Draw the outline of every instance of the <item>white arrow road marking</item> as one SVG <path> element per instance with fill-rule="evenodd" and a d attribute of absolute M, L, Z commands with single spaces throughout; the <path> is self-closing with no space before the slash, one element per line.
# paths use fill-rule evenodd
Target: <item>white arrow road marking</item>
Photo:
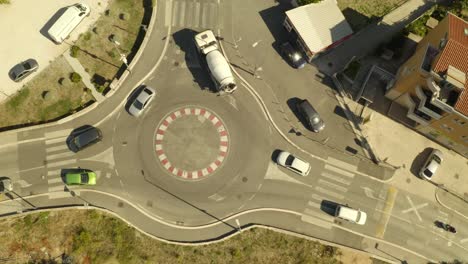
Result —
<path fill-rule="evenodd" d="M 374 196 L 374 190 L 370 189 L 372 188 L 366 187 L 362 187 L 360 188 L 364 189 L 365 195 L 369 198 L 375 199 L 377 200 L 379 199 Z"/>
<path fill-rule="evenodd" d="M 408 201 L 411 206 L 411 208 L 404 210 L 402 210 L 402 213 L 407 213 L 411 211 L 414 211 L 419 220 L 422 221 L 422 219 L 418 211 L 418 209 L 420 209 L 428 205 L 428 203 L 421 204 L 417 206 L 414 206 L 414 204 L 409 196 L 406 196 L 406 197 Z"/>

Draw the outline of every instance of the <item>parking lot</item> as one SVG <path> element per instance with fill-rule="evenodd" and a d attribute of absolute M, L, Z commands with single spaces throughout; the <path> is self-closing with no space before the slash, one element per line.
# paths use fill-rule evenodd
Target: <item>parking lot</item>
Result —
<path fill-rule="evenodd" d="M 31 58 L 35 59 L 39 64 L 39 68 L 38 72 L 46 68 L 49 63 L 68 49 L 73 41 L 77 39 L 80 34 L 87 31 L 90 26 L 94 23 L 107 6 L 107 0 L 98 2 L 96 1 L 86 0 L 80 1 L 90 6 L 91 10 L 91 14 L 73 31 L 68 40 L 58 46 L 45 35 L 51 24 L 57 19 L 57 15 L 63 12 L 63 8 L 75 4 L 75 0 L 52 0 L 41 2 L 41 4 L 25 0 L 16 0 L 7 5 L 0 5 L 0 24 L 4 26 L 0 28 L 0 35 L 4 41 L 0 45 L 0 85 L 0 101 L 4 101 L 7 97 L 12 95 L 37 74 L 37 72 L 18 83 L 11 80 L 8 74 L 11 68 L 20 62 Z"/>

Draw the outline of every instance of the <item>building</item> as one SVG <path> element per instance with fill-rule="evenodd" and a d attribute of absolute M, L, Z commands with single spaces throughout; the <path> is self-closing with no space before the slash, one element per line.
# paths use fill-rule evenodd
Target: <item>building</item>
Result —
<path fill-rule="evenodd" d="M 464 156 L 468 157 L 468 83 L 467 79 L 468 65 L 468 22 L 450 13 L 419 42 L 414 53 L 399 69 L 393 86 L 386 91 L 386 97 L 405 109 L 405 119 L 410 120 L 405 124 L 410 124 L 416 130 L 450 149 L 454 150 Z"/>
<path fill-rule="evenodd" d="M 343 15 L 337 5 L 336 0 L 323 0 L 322 2 L 301 6 L 293 9 L 286 12 L 286 17 L 283 25 L 296 41 L 298 45 L 306 56 L 309 62 L 320 53 L 324 52 L 341 43 L 352 35 L 353 31 Z"/>

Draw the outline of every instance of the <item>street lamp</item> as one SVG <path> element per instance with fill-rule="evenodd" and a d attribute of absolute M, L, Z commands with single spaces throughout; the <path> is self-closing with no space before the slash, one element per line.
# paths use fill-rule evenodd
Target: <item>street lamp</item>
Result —
<path fill-rule="evenodd" d="M 111 41 L 114 45 L 120 56 L 120 58 L 119 60 L 123 62 L 126 66 L 126 70 L 128 70 L 130 74 L 131 72 L 131 70 L 129 68 L 128 62 L 125 54 L 121 53 L 119 48 L 117 48 L 121 45 L 120 44 L 118 41 L 113 38 L 112 37 Z"/>

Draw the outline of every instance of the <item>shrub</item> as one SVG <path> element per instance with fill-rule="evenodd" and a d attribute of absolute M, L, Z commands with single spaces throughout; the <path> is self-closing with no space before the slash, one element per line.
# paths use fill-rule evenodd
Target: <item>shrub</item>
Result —
<path fill-rule="evenodd" d="M 77 57 L 80 50 L 81 49 L 77 46 L 75 45 L 73 45 L 70 50 L 70 56 L 74 58 L 76 58 Z"/>
<path fill-rule="evenodd" d="M 70 79 L 73 83 L 77 83 L 81 81 L 82 79 L 81 75 L 77 74 L 79 73 L 74 72 L 70 74 Z"/>
<path fill-rule="evenodd" d="M 87 32 L 86 34 L 85 32 L 84 39 L 86 41 L 90 40 L 92 35 L 91 36 L 91 32 Z"/>
<path fill-rule="evenodd" d="M 0 0 L 0 4 L 10 4 L 10 0 Z"/>

